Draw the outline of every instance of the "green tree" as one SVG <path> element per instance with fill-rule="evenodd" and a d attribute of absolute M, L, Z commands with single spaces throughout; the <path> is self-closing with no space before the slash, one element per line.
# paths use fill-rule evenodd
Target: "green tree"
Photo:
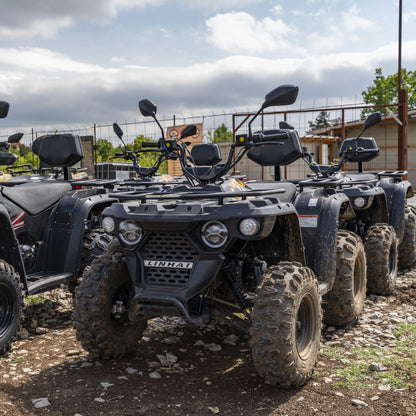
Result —
<path fill-rule="evenodd" d="M 318 114 L 314 122 L 308 121 L 310 130 L 311 129 L 315 129 L 327 127 L 330 125 L 329 119 L 330 115 L 330 113 L 323 110 Z"/>
<path fill-rule="evenodd" d="M 233 141 L 233 135 L 232 131 L 229 130 L 223 122 L 222 124 L 215 129 L 213 134 L 211 129 L 206 132 L 205 137 L 208 142 L 218 143 L 221 142 Z"/>
<path fill-rule="evenodd" d="M 382 68 L 375 68 L 375 78 L 373 81 L 373 85 L 367 88 L 367 90 L 362 92 L 363 101 L 367 104 L 379 105 L 392 104 L 396 104 L 398 101 L 398 73 L 385 77 L 382 73 Z M 409 90 L 408 91 L 408 105 L 410 109 L 416 107 L 416 71 L 407 71 L 404 67 L 401 72 L 402 78 L 402 88 Z M 363 117 L 366 115 L 375 111 L 379 111 L 386 114 L 386 109 L 382 107 L 372 109 L 365 109 L 361 112 Z M 394 108 L 391 108 L 392 111 L 398 111 Z"/>
<path fill-rule="evenodd" d="M 113 155 L 115 152 L 115 150 L 111 142 L 106 139 L 98 139 L 97 142 L 97 156 L 98 161 L 105 161 L 109 160 L 109 157 Z"/>

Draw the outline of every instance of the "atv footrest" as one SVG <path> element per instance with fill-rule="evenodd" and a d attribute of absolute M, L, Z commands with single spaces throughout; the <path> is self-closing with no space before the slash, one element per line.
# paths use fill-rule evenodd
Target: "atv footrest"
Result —
<path fill-rule="evenodd" d="M 28 276 L 28 294 L 31 295 L 39 293 L 57 288 L 62 284 L 67 283 L 73 279 L 73 273 L 62 273 L 60 274 L 52 274 L 48 275 L 40 274 L 35 274 Z"/>

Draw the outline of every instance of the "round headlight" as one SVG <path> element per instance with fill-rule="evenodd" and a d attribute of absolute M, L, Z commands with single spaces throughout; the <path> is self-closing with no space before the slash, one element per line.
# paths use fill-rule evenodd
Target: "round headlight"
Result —
<path fill-rule="evenodd" d="M 119 225 L 119 236 L 121 240 L 125 243 L 129 245 L 133 245 L 137 244 L 140 240 L 142 236 L 142 232 L 143 232 L 142 228 L 136 224 L 128 221 L 122 221 Z"/>
<path fill-rule="evenodd" d="M 110 233 L 114 231 L 115 225 L 114 221 L 112 217 L 104 217 L 102 221 L 102 226 L 105 232 Z"/>
<path fill-rule="evenodd" d="M 366 203 L 366 199 L 362 197 L 356 197 L 355 199 L 354 197 L 353 203 L 355 207 L 360 208 L 364 207 Z"/>
<path fill-rule="evenodd" d="M 257 234 L 260 228 L 260 225 L 258 221 L 252 218 L 248 218 L 241 221 L 239 225 L 239 229 L 241 233 L 245 236 L 253 236 Z"/>
<path fill-rule="evenodd" d="M 222 223 L 218 221 L 210 221 L 205 223 L 201 231 L 201 237 L 203 241 L 208 247 L 213 248 L 219 248 L 223 246 L 226 242 L 228 238 L 228 230 L 226 226 Z"/>

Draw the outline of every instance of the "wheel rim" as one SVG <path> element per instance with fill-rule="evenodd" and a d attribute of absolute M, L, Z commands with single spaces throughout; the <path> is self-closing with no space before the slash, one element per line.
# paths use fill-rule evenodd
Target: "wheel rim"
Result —
<path fill-rule="evenodd" d="M 359 256 L 357 256 L 354 267 L 354 281 L 353 285 L 354 293 L 354 300 L 356 301 L 360 299 L 364 286 L 363 271 L 363 267 L 361 259 Z"/>
<path fill-rule="evenodd" d="M 121 332 L 127 325 L 132 323 L 129 319 L 129 312 L 128 307 L 131 296 L 131 286 L 125 285 L 125 284 L 118 287 L 115 293 L 111 303 L 111 308 L 110 312 L 111 316 L 111 322 L 114 330 Z"/>
<path fill-rule="evenodd" d="M 10 325 L 13 320 L 14 312 L 15 298 L 12 291 L 10 290 L 9 286 L 0 283 L 0 337 L 3 337 L 5 333 L 9 330 Z"/>
<path fill-rule="evenodd" d="M 299 355 L 302 359 L 306 359 L 313 344 L 313 341 L 315 337 L 316 309 L 312 295 L 306 294 L 302 299 L 299 306 L 296 318 L 296 342 L 297 350 Z"/>

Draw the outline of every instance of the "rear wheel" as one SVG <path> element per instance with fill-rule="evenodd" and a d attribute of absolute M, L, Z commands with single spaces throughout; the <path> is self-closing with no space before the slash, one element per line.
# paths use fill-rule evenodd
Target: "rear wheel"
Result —
<path fill-rule="evenodd" d="M 133 294 L 133 286 L 122 252 L 115 252 L 107 253 L 95 260 L 85 272 L 82 280 L 76 290 L 74 302 L 73 320 L 77 338 L 81 343 L 84 349 L 88 351 L 93 358 L 116 358 L 127 355 L 134 351 L 147 325 L 146 320 L 132 322 L 129 318 L 129 304 Z"/>
<path fill-rule="evenodd" d="M 398 263 L 401 270 L 409 268 L 416 264 L 416 209 L 411 206 L 406 206 L 405 213 L 404 235 L 401 243 L 398 247 Z"/>
<path fill-rule="evenodd" d="M 6 262 L 0 259 L 0 356 L 5 354 L 10 348 L 11 344 L 15 338 L 17 333 L 20 328 L 23 317 L 24 304 L 23 299 L 23 295 L 18 275 L 15 272 L 12 266 L 11 266 Z"/>
<path fill-rule="evenodd" d="M 328 325 L 343 326 L 353 324 L 358 320 L 363 310 L 366 293 L 366 258 L 363 244 L 361 238 L 353 232 L 339 229 L 337 241 L 337 267 L 335 281 L 331 291 L 326 294 L 323 299 L 324 320 Z"/>
<path fill-rule="evenodd" d="M 259 288 L 251 316 L 251 326 L 250 330 L 253 359 L 257 372 L 264 378 L 266 383 L 283 386 L 299 386 L 307 382 L 312 375 L 319 349 L 322 323 L 321 300 L 316 279 L 311 270 L 297 263 L 283 262 L 276 266 L 270 267 L 266 272 L 262 283 Z"/>
<path fill-rule="evenodd" d="M 365 237 L 365 248 L 367 260 L 367 289 L 369 293 L 377 295 L 389 295 L 393 293 L 397 275 L 398 262 L 397 261 L 397 245 L 396 234 L 392 226 L 385 224 L 376 224 L 369 228 Z"/>

